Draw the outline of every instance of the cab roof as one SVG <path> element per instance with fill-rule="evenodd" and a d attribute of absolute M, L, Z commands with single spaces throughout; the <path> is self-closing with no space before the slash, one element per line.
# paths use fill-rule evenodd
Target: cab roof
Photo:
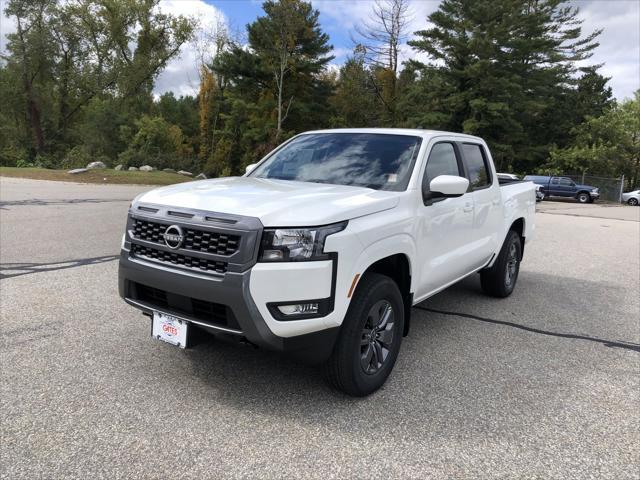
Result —
<path fill-rule="evenodd" d="M 331 129 L 317 130 L 302 132 L 299 134 L 324 133 L 365 133 L 378 134 L 401 135 L 405 135 L 418 136 L 426 139 L 439 136 L 452 136 L 459 137 L 463 139 L 471 139 L 479 141 L 483 140 L 479 137 L 463 133 L 424 129 L 389 128 L 340 128 L 338 129 Z"/>

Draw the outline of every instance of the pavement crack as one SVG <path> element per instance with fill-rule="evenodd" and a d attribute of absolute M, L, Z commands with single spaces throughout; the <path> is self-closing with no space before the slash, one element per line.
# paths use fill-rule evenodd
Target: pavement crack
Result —
<path fill-rule="evenodd" d="M 589 336 L 567 333 L 562 333 L 549 331 L 523 325 L 507 321 L 493 319 L 465 313 L 440 310 L 418 306 L 414 306 L 413 308 L 429 312 L 445 315 L 462 317 L 493 324 L 507 326 L 543 335 L 563 338 L 583 340 L 599 343 L 610 348 L 620 348 L 640 352 L 640 344 L 636 344 L 631 342 L 607 340 Z"/>
<path fill-rule="evenodd" d="M 108 255 L 104 256 L 46 263 L 8 263 L 0 264 L 0 280 L 25 275 L 66 269 L 109 262 L 118 259 L 120 255 Z"/>
<path fill-rule="evenodd" d="M 20 206 L 37 206 L 60 205 L 87 204 L 86 203 L 94 204 L 103 203 L 126 202 L 130 202 L 132 199 L 103 199 L 90 198 L 86 199 L 50 199 L 46 200 L 36 199 L 31 199 L 8 201 L 4 201 L 0 202 L 0 209 L 8 209 L 5 207 Z"/>

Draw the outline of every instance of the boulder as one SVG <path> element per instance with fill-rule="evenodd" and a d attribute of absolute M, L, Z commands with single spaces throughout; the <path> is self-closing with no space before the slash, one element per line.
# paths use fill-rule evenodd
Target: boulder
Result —
<path fill-rule="evenodd" d="M 163 169 L 164 172 L 171 173 L 176 173 L 176 170 L 175 170 L 171 168 L 167 168 Z"/>
<path fill-rule="evenodd" d="M 178 174 L 190 177 L 194 175 L 190 172 L 182 170 L 181 170 L 177 172 Z"/>
<path fill-rule="evenodd" d="M 96 161 L 88 164 L 86 168 L 89 169 L 105 169 L 106 167 L 105 163 L 104 163 L 100 161 Z"/>
<path fill-rule="evenodd" d="M 204 179 L 207 179 L 207 176 L 203 173 L 201 173 L 194 178 L 198 180 Z"/>
<path fill-rule="evenodd" d="M 117 165 L 114 169 L 114 170 L 119 171 L 123 169 L 123 165 L 121 164 Z"/>
<path fill-rule="evenodd" d="M 148 165 L 144 165 L 139 168 L 140 171 L 150 172 L 154 170 L 154 168 Z"/>
<path fill-rule="evenodd" d="M 137 171 L 140 170 L 136 167 L 129 167 L 128 170 L 131 171 Z"/>
<path fill-rule="evenodd" d="M 69 174 L 78 174 L 83 173 L 88 171 L 88 169 L 86 168 L 79 168 L 77 169 L 73 169 L 68 171 Z"/>

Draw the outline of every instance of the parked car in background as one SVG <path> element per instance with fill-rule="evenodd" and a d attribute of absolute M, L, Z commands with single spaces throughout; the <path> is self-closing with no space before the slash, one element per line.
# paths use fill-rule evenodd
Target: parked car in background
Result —
<path fill-rule="evenodd" d="M 528 175 L 522 180 L 527 181 L 531 181 L 536 184 L 541 186 L 541 191 L 544 196 L 543 198 L 550 197 L 555 197 L 574 198 L 581 203 L 590 203 L 600 198 L 599 188 L 592 186 L 577 184 L 571 179 L 567 177 L 551 176 Z"/>
<path fill-rule="evenodd" d="M 636 189 L 636 190 L 625 193 L 622 194 L 622 201 L 632 206 L 638 206 L 640 203 L 640 189 Z"/>
<path fill-rule="evenodd" d="M 520 180 L 519 176 L 515 174 L 509 173 L 497 173 L 496 175 L 501 186 L 502 185 L 508 184 L 516 182 L 526 181 L 528 180 Z M 536 202 L 540 202 L 540 201 L 544 200 L 545 196 L 541 186 L 534 183 L 535 187 Z"/>
<path fill-rule="evenodd" d="M 542 186 L 537 184 L 534 184 L 535 186 L 536 202 L 540 202 L 545 199 L 545 194 L 542 189 Z"/>

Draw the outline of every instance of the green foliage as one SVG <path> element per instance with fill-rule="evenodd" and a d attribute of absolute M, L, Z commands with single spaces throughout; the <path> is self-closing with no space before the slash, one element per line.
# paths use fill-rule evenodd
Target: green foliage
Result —
<path fill-rule="evenodd" d="M 221 53 L 203 75 L 200 103 L 201 157 L 207 175 L 242 174 L 246 165 L 256 161 L 283 140 L 300 131 L 321 128 L 329 125 L 332 114 L 329 100 L 332 93 L 333 81 L 324 75 L 325 66 L 333 57 L 329 56 L 328 36 L 320 30 L 318 19 L 319 13 L 307 2 L 299 0 L 266 1 L 262 6 L 266 14 L 247 26 L 249 48 L 231 43 L 229 49 Z"/>
<path fill-rule="evenodd" d="M 61 164 L 61 168 L 68 169 L 83 168 L 87 166 L 91 161 L 96 161 L 91 155 L 87 147 L 79 145 L 72 148 L 65 156 Z"/>
<path fill-rule="evenodd" d="M 270 0 L 263 3 L 264 14 L 247 26 L 246 44 L 229 39 L 224 31 L 214 37 L 216 56 L 201 71 L 198 97 L 164 94 L 154 100 L 152 92 L 156 77 L 191 36 L 195 25 L 190 19 L 164 14 L 159 0 L 8 0 L 6 14 L 15 18 L 18 31 L 8 36 L 7 50 L 0 67 L 0 165 L 75 168 L 99 159 L 109 165 L 168 167 L 206 173 L 210 176 L 238 175 L 283 141 L 300 132 L 328 127 L 405 127 L 463 131 L 481 136 L 489 142 L 498 170 L 530 173 L 540 169 L 559 172 L 580 171 L 605 175 L 623 175 L 638 183 L 638 99 L 616 106 L 606 79 L 585 62 L 595 47 L 598 31 L 583 36 L 577 9 L 562 0 L 443 0 L 411 44 L 415 52 L 428 57 L 427 63 L 408 61 L 400 69 L 396 46 L 404 34 L 403 12 L 378 11 L 379 20 L 396 17 L 391 33 L 358 32 L 366 40 L 338 70 L 329 69 L 331 46 L 319 23 L 319 12 L 306 0 Z"/>
<path fill-rule="evenodd" d="M 187 143 L 180 127 L 171 124 L 162 117 L 153 117 L 145 115 L 136 121 L 137 131 L 131 140 L 128 147 L 119 157 L 119 162 L 126 167 L 134 166 L 139 167 L 147 164 L 159 169 L 166 168 L 182 169 L 193 167 L 194 153 L 192 147 Z"/>
<path fill-rule="evenodd" d="M 407 95 L 422 98 L 421 108 L 429 113 L 411 112 L 405 123 L 465 132 L 484 137 L 490 145 L 498 170 L 528 171 L 544 160 L 552 144 L 566 143 L 568 130 L 582 119 L 572 115 L 567 107 L 581 98 L 583 114 L 593 113 L 604 108 L 611 93 L 602 91 L 606 80 L 596 75 L 594 67 L 588 71 L 581 90 L 575 90 L 576 62 L 588 58 L 596 45 L 597 31 L 582 37 L 577 8 L 563 6 L 562 0 L 544 0 L 536 2 L 509 0 L 443 0 L 437 11 L 428 16 L 433 27 L 416 33 L 417 39 L 409 43 L 418 51 L 427 53 L 435 62 L 418 70 L 422 77 Z"/>
<path fill-rule="evenodd" d="M 25 160 L 28 156 L 26 150 L 15 145 L 7 142 L 8 143 L 3 143 L 3 147 L 0 151 L 0 166 L 14 167 L 18 166 L 18 163 Z"/>
<path fill-rule="evenodd" d="M 361 56 L 348 59 L 341 68 L 334 95 L 331 100 L 333 106 L 337 114 L 332 119 L 332 127 L 372 127 L 380 124 L 375 89 L 369 72 L 364 64 L 364 60 Z"/>
<path fill-rule="evenodd" d="M 633 188 L 640 183 L 640 90 L 637 90 L 634 97 L 607 111 L 604 115 L 597 117 L 590 117 L 583 123 L 576 128 L 575 140 L 571 146 L 564 148 L 555 148 L 551 150 L 548 162 L 540 170 L 550 170 L 564 172 L 576 172 L 615 177 L 625 175 L 629 188 Z"/>
<path fill-rule="evenodd" d="M 9 0 L 4 14 L 15 17 L 17 32 L 8 35 L 6 64 L 1 67 L 0 86 L 3 98 L 13 93 L 14 99 L 3 105 L 3 120 L 9 123 L 9 128 L 19 134 L 21 145 L 33 153 L 60 159 L 69 148 L 78 142 L 78 135 L 90 139 L 82 125 L 84 119 L 99 117 L 105 104 L 91 103 L 99 99 L 108 103 L 117 101 L 119 111 L 137 116 L 151 106 L 151 91 L 154 79 L 192 34 L 194 22 L 185 18 L 164 14 L 158 7 L 159 0 Z M 116 115 L 111 129 L 101 140 L 102 145 L 88 145 L 89 149 L 114 158 L 119 148 L 113 134 L 122 120 L 121 115 Z"/>

